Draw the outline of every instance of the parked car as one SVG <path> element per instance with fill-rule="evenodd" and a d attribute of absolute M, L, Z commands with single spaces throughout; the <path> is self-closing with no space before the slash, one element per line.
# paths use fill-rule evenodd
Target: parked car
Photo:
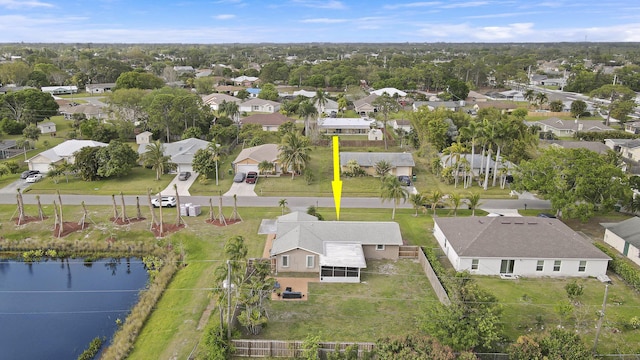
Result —
<path fill-rule="evenodd" d="M 27 170 L 22 173 L 20 177 L 22 179 L 27 179 L 29 176 L 37 174 L 40 174 L 40 171 L 36 170 Z"/>
<path fill-rule="evenodd" d="M 546 213 L 540 213 L 536 216 L 538 217 L 545 218 L 556 218 L 556 216 L 552 214 Z"/>
<path fill-rule="evenodd" d="M 190 178 L 191 174 L 190 172 L 180 172 L 178 178 L 180 181 L 184 181 Z"/>
<path fill-rule="evenodd" d="M 399 181 L 405 186 L 411 186 L 411 180 L 409 176 L 404 176 L 398 176 Z"/>
<path fill-rule="evenodd" d="M 257 172 L 251 171 L 252 172 L 248 172 L 246 178 L 246 183 L 249 184 L 254 184 L 257 182 L 258 174 Z"/>
<path fill-rule="evenodd" d="M 26 180 L 27 183 L 33 183 L 37 182 L 42 179 L 43 175 L 39 173 L 35 174 L 33 174 L 27 177 Z"/>
<path fill-rule="evenodd" d="M 238 172 L 234 177 L 233 181 L 237 183 L 240 183 L 244 181 L 246 176 L 247 175 L 243 172 Z"/>
<path fill-rule="evenodd" d="M 154 197 L 151 201 L 152 205 L 157 208 L 161 206 L 164 207 L 175 207 L 177 202 L 176 203 L 176 198 L 171 196 L 162 196 L 160 202 L 159 201 L 157 197 Z"/>

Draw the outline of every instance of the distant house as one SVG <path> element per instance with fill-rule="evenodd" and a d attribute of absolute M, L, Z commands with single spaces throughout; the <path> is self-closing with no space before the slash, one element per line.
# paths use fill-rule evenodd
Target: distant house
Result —
<path fill-rule="evenodd" d="M 627 141 L 619 145 L 620 152 L 624 158 L 637 162 L 640 162 L 640 139 L 636 139 Z"/>
<path fill-rule="evenodd" d="M 367 174 L 372 176 L 376 175 L 375 166 L 379 161 L 386 161 L 392 166 L 389 174 L 397 176 L 405 175 L 410 177 L 413 173 L 413 169 L 415 166 L 415 162 L 411 153 L 393 153 L 371 152 L 340 152 L 340 165 L 343 172 L 348 170 L 347 165 L 349 161 L 356 161 Z"/>
<path fill-rule="evenodd" d="M 368 134 L 370 129 L 373 127 L 377 127 L 377 123 L 375 120 L 367 118 L 320 118 L 318 121 L 318 128 L 320 133 L 330 135 L 361 135 Z"/>
<path fill-rule="evenodd" d="M 228 103 L 232 102 L 239 105 L 243 101 L 236 97 L 223 93 L 212 93 L 214 94 L 207 95 L 202 97 L 203 101 L 203 104 L 208 105 L 212 110 L 217 111 L 220 109 L 220 105 L 224 102 Z"/>
<path fill-rule="evenodd" d="M 279 217 L 276 221 L 265 219 L 259 229 L 269 229 L 265 232 L 273 241 L 269 252 L 276 269 L 276 273 L 284 272 L 303 273 L 316 273 L 321 282 L 352 283 L 360 282 L 361 271 L 367 267 L 366 259 L 385 259 L 398 260 L 400 247 L 403 243 L 399 225 L 394 222 L 329 221 L 320 221 L 315 217 L 302 213 L 295 212 Z"/>
<path fill-rule="evenodd" d="M 0 86 L 0 94 L 5 94 L 9 92 L 14 92 L 23 90 L 28 89 L 32 89 L 35 87 L 27 86 L 20 86 L 10 85 L 6 85 L 4 86 Z"/>
<path fill-rule="evenodd" d="M 518 104 L 516 102 L 504 101 L 487 101 L 485 102 L 478 102 L 473 105 L 473 110 L 478 111 L 485 108 L 494 108 L 499 110 L 503 113 L 510 113 L 514 110 L 518 108 Z"/>
<path fill-rule="evenodd" d="M 640 121 L 636 121 L 632 122 L 628 122 L 624 124 L 625 132 L 631 133 L 634 134 L 640 134 Z"/>
<path fill-rule="evenodd" d="M 45 122 L 38 123 L 37 128 L 41 130 L 41 134 L 55 134 L 56 132 L 56 125 L 54 122 L 49 121 Z"/>
<path fill-rule="evenodd" d="M 281 104 L 275 101 L 267 100 L 257 98 L 253 98 L 240 104 L 239 107 L 240 112 L 254 112 L 273 113 L 279 111 Z"/>
<path fill-rule="evenodd" d="M 236 173 L 241 172 L 247 173 L 251 171 L 259 172 L 258 164 L 264 161 L 266 161 L 273 164 L 273 174 L 281 174 L 282 172 L 278 159 L 280 152 L 277 144 L 264 144 L 258 146 L 246 148 L 242 150 L 233 162 L 232 165 Z"/>
<path fill-rule="evenodd" d="M 290 118 L 278 112 L 273 113 L 265 114 L 254 114 L 247 117 L 241 119 L 241 123 L 243 126 L 249 124 L 257 124 L 261 125 L 264 131 L 277 131 L 282 124 L 289 122 L 295 123 L 295 119 Z"/>
<path fill-rule="evenodd" d="M 339 109 L 338 103 L 335 101 L 330 99 L 326 99 L 326 103 L 322 106 L 323 113 L 326 114 L 331 114 L 333 113 L 334 115 L 338 113 Z M 315 100 L 314 105 L 320 115 L 322 115 L 321 111 L 321 107 L 317 100 L 316 102 Z"/>
<path fill-rule="evenodd" d="M 136 142 L 138 145 L 147 144 L 153 142 L 153 135 L 152 133 L 148 131 L 145 131 L 137 135 L 136 136 Z"/>
<path fill-rule="evenodd" d="M 59 113 L 63 115 L 65 120 L 72 120 L 74 114 L 83 114 L 87 119 L 94 118 L 101 119 L 105 119 L 108 117 L 107 110 L 100 106 L 95 105 L 91 104 L 81 104 L 77 105 L 67 105 L 59 107 Z"/>
<path fill-rule="evenodd" d="M 249 93 L 249 97 L 252 98 L 257 98 L 262 89 L 258 88 L 248 88 L 245 90 Z"/>
<path fill-rule="evenodd" d="M 412 130 L 412 126 L 410 120 L 406 119 L 399 119 L 397 120 L 392 120 L 390 123 L 393 129 L 396 130 L 401 129 L 408 133 Z"/>
<path fill-rule="evenodd" d="M 253 87 L 258 81 L 259 83 L 259 79 L 258 77 L 254 77 L 242 75 L 242 76 L 237 77 L 231 79 L 236 86 L 251 87 Z"/>
<path fill-rule="evenodd" d="M 499 275 L 537 277 L 595 277 L 606 274 L 608 262 L 610 258 L 558 219 L 531 217 L 434 217 L 434 237 L 456 271 L 468 271 L 472 274 L 483 275 Z"/>
<path fill-rule="evenodd" d="M 71 164 L 75 163 L 75 153 L 85 147 L 106 147 L 108 144 L 91 140 L 77 140 L 68 140 L 50 149 L 44 151 L 26 160 L 29 170 L 37 170 L 43 173 L 48 173 L 51 165 L 64 162 Z"/>
<path fill-rule="evenodd" d="M 512 101 L 525 101 L 524 95 L 521 91 L 513 90 L 507 90 L 509 91 L 498 92 L 496 98 L 501 99 Z"/>
<path fill-rule="evenodd" d="M 103 93 L 110 92 L 115 88 L 116 84 L 114 83 L 99 83 L 97 84 L 87 84 L 85 87 L 86 92 L 90 94 L 99 94 Z"/>
<path fill-rule="evenodd" d="M 371 94 L 371 95 L 353 102 L 355 110 L 360 116 L 366 116 L 370 113 L 377 112 L 377 108 L 374 104 L 374 101 L 380 96 L 376 94 Z"/>
<path fill-rule="evenodd" d="M 49 93 L 53 95 L 74 94 L 78 92 L 78 90 L 77 86 L 47 86 L 45 87 L 41 87 L 41 91 Z"/>
<path fill-rule="evenodd" d="M 193 158 L 196 152 L 201 149 L 206 149 L 210 144 L 210 142 L 194 138 L 190 138 L 175 142 L 162 144 L 164 156 L 170 156 L 170 161 L 177 165 L 176 172 L 193 172 Z M 149 144 L 140 144 L 138 150 L 138 154 L 141 155 L 145 153 Z"/>
<path fill-rule="evenodd" d="M 640 217 L 633 217 L 618 223 L 606 223 L 600 224 L 605 227 L 604 241 L 630 260 L 640 266 Z"/>
<path fill-rule="evenodd" d="M 413 111 L 417 111 L 420 107 L 424 106 L 428 107 L 428 109 L 432 111 L 438 108 L 443 108 L 447 110 L 456 111 L 460 109 L 464 104 L 464 103 L 453 101 L 418 101 L 413 103 L 412 107 Z"/>
<path fill-rule="evenodd" d="M 487 96 L 472 90 L 473 91 L 469 91 L 466 101 L 474 103 L 479 102 L 485 102 L 488 100 Z"/>
<path fill-rule="evenodd" d="M 399 90 L 395 88 L 383 88 L 381 89 L 375 90 L 370 93 L 376 95 L 381 96 L 386 93 L 388 96 L 393 97 L 397 95 L 399 97 L 406 97 L 407 93 L 403 91 Z"/>
<path fill-rule="evenodd" d="M 554 146 L 562 148 L 571 149 L 587 149 L 595 152 L 600 154 L 604 154 L 611 150 L 608 146 L 603 143 L 599 141 L 576 141 L 554 140 L 543 140 L 539 142 L 541 146 Z"/>
<path fill-rule="evenodd" d="M 564 120 L 553 117 L 548 119 L 529 122 L 524 122 L 530 126 L 539 126 L 541 132 L 550 132 L 559 137 L 569 137 L 574 135 L 578 132 L 590 132 L 613 131 L 614 129 L 603 124 L 598 120 L 581 120 L 577 119 L 571 120 Z"/>
<path fill-rule="evenodd" d="M 380 141 L 384 140 L 383 133 L 381 129 L 373 128 L 371 129 L 370 129 L 367 135 L 367 140 L 372 141 Z"/>
<path fill-rule="evenodd" d="M 24 152 L 24 149 L 17 148 L 17 144 L 16 140 L 0 140 L 0 159 L 7 159 L 22 153 Z"/>
<path fill-rule="evenodd" d="M 195 69 L 191 66 L 174 66 L 173 69 L 178 75 L 187 74 L 195 74 Z"/>

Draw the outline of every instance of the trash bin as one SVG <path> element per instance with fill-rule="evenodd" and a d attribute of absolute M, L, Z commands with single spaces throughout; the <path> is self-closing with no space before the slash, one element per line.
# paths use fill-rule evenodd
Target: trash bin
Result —
<path fill-rule="evenodd" d="M 229 169 L 228 172 L 229 175 L 233 175 L 233 169 Z"/>
<path fill-rule="evenodd" d="M 417 178 L 417 177 L 414 173 L 412 176 L 412 181 L 414 181 L 415 182 Z"/>

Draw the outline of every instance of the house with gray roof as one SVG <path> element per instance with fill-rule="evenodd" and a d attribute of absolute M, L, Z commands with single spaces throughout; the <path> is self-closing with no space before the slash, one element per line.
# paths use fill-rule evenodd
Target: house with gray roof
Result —
<path fill-rule="evenodd" d="M 377 108 L 374 102 L 380 95 L 375 94 L 371 94 L 366 97 L 353 101 L 355 111 L 361 116 L 366 116 L 370 113 L 377 112 Z"/>
<path fill-rule="evenodd" d="M 385 161 L 392 165 L 389 174 L 397 176 L 412 176 L 413 170 L 415 163 L 411 153 L 399 153 L 367 152 L 340 152 L 340 164 L 342 172 L 348 171 L 348 163 L 355 160 L 368 175 L 374 176 L 376 175 L 375 164 L 381 161 Z"/>
<path fill-rule="evenodd" d="M 583 120 L 577 119 L 569 120 L 565 120 L 558 118 L 552 117 L 547 119 L 529 122 L 524 122 L 529 126 L 539 126 L 541 132 L 550 132 L 559 137 L 568 137 L 573 136 L 578 132 L 592 132 L 613 131 L 614 129 L 605 125 L 599 120 Z"/>
<path fill-rule="evenodd" d="M 438 108 L 443 108 L 447 110 L 456 111 L 460 109 L 464 104 L 464 102 L 448 101 L 418 101 L 413 103 L 412 107 L 414 111 L 418 111 L 419 107 L 425 106 L 432 111 Z"/>
<path fill-rule="evenodd" d="M 483 275 L 496 275 L 538 277 L 595 277 L 606 274 L 609 257 L 558 219 L 531 217 L 473 217 L 434 218 L 433 234 L 444 253 L 457 271 L 468 271 L 472 274 Z"/>
<path fill-rule="evenodd" d="M 278 217 L 275 223 L 271 220 L 266 220 L 269 224 L 261 225 L 261 229 L 269 231 L 274 238 L 269 253 L 272 260 L 275 264 L 276 272 L 313 273 L 317 274 L 322 282 L 332 282 L 353 283 L 360 282 L 360 276 L 361 270 L 367 267 L 366 259 L 398 259 L 400 247 L 403 243 L 399 225 L 393 222 L 331 221 L 320 221 L 315 217 L 297 212 Z"/>
<path fill-rule="evenodd" d="M 360 117 L 362 118 L 319 118 L 317 123 L 318 129 L 321 134 L 332 135 L 361 135 L 368 134 L 370 129 L 379 127 L 374 119 Z"/>
<path fill-rule="evenodd" d="M 635 121 L 631 122 L 627 122 L 624 124 L 625 132 L 627 132 L 633 134 L 640 134 L 640 121 Z"/>
<path fill-rule="evenodd" d="M 247 173 L 253 171 L 260 173 L 258 165 L 265 160 L 273 165 L 272 174 L 280 174 L 283 172 L 278 159 L 280 152 L 277 144 L 263 144 L 243 149 L 232 163 L 232 166 L 237 174 L 239 172 Z"/>
<path fill-rule="evenodd" d="M 111 92 L 114 88 L 115 90 L 116 84 L 114 83 L 98 83 L 94 84 L 86 84 L 85 89 L 86 92 L 90 94 L 100 94 L 108 92 Z"/>
<path fill-rule="evenodd" d="M 170 156 L 170 161 L 177 165 L 176 172 L 193 172 L 193 158 L 196 152 L 201 149 L 205 149 L 209 146 L 210 142 L 194 138 L 190 138 L 175 142 L 162 144 L 164 156 Z M 146 152 L 148 144 L 139 144 L 138 153 L 140 155 Z"/>
<path fill-rule="evenodd" d="M 243 101 L 236 97 L 223 93 L 213 93 L 202 97 L 203 104 L 208 105 L 212 110 L 217 111 L 219 110 L 221 104 L 224 102 L 228 103 L 233 102 L 239 105 Z"/>
<path fill-rule="evenodd" d="M 618 223 L 606 223 L 600 224 L 605 228 L 604 241 L 633 262 L 640 266 L 640 217 L 633 217 Z"/>
<path fill-rule="evenodd" d="M 273 113 L 279 111 L 281 104 L 274 101 L 257 98 L 253 98 L 244 102 L 240 103 L 239 108 L 239 112 L 248 112 L 246 113 L 254 112 Z"/>
<path fill-rule="evenodd" d="M 567 149 L 587 149 L 595 152 L 600 154 L 604 154 L 611 149 L 606 145 L 602 142 L 598 141 L 577 141 L 555 140 L 541 140 L 540 143 L 541 146 L 554 146 Z"/>
<path fill-rule="evenodd" d="M 51 165 L 65 162 L 71 164 L 75 163 L 75 153 L 85 147 L 106 147 L 108 144 L 91 140 L 80 140 L 74 139 L 72 140 L 68 140 L 50 149 L 44 151 L 26 160 L 29 170 L 37 170 L 43 173 L 49 173 Z"/>

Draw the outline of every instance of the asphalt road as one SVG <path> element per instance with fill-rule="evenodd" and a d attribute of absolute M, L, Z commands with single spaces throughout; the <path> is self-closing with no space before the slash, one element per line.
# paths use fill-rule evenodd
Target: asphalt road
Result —
<path fill-rule="evenodd" d="M 294 210 L 301 210 L 313 205 L 322 208 L 334 207 L 334 199 L 327 197 L 271 197 L 237 196 L 237 205 L 241 207 L 278 207 L 280 199 L 285 198 L 287 202 L 287 207 Z M 481 209 L 524 209 L 526 204 L 527 209 L 550 209 L 549 201 L 533 199 L 486 199 L 481 201 Z M 62 195 L 62 201 L 64 205 L 79 205 L 84 201 L 85 205 L 112 205 L 112 196 L 98 195 Z M 341 208 L 392 208 L 393 204 L 388 201 L 383 203 L 380 198 L 358 198 L 346 197 L 341 199 Z M 218 204 L 218 196 L 212 195 L 211 197 L 205 196 L 180 196 L 181 203 L 191 203 L 205 206 L 209 206 L 209 198 L 213 199 L 214 206 Z M 0 204 L 16 204 L 16 194 L 1 193 L 0 198 Z M 50 194 L 44 194 L 39 196 L 42 204 L 52 204 L 57 195 Z M 23 194 L 24 204 L 37 204 L 36 195 L 28 194 Z M 233 197 L 223 195 L 223 206 L 233 206 Z M 125 204 L 133 205 L 136 203 L 136 196 L 129 195 L 125 197 Z M 412 208 L 410 202 L 400 204 L 397 208 Z M 145 195 L 139 195 L 140 204 L 147 204 Z"/>

